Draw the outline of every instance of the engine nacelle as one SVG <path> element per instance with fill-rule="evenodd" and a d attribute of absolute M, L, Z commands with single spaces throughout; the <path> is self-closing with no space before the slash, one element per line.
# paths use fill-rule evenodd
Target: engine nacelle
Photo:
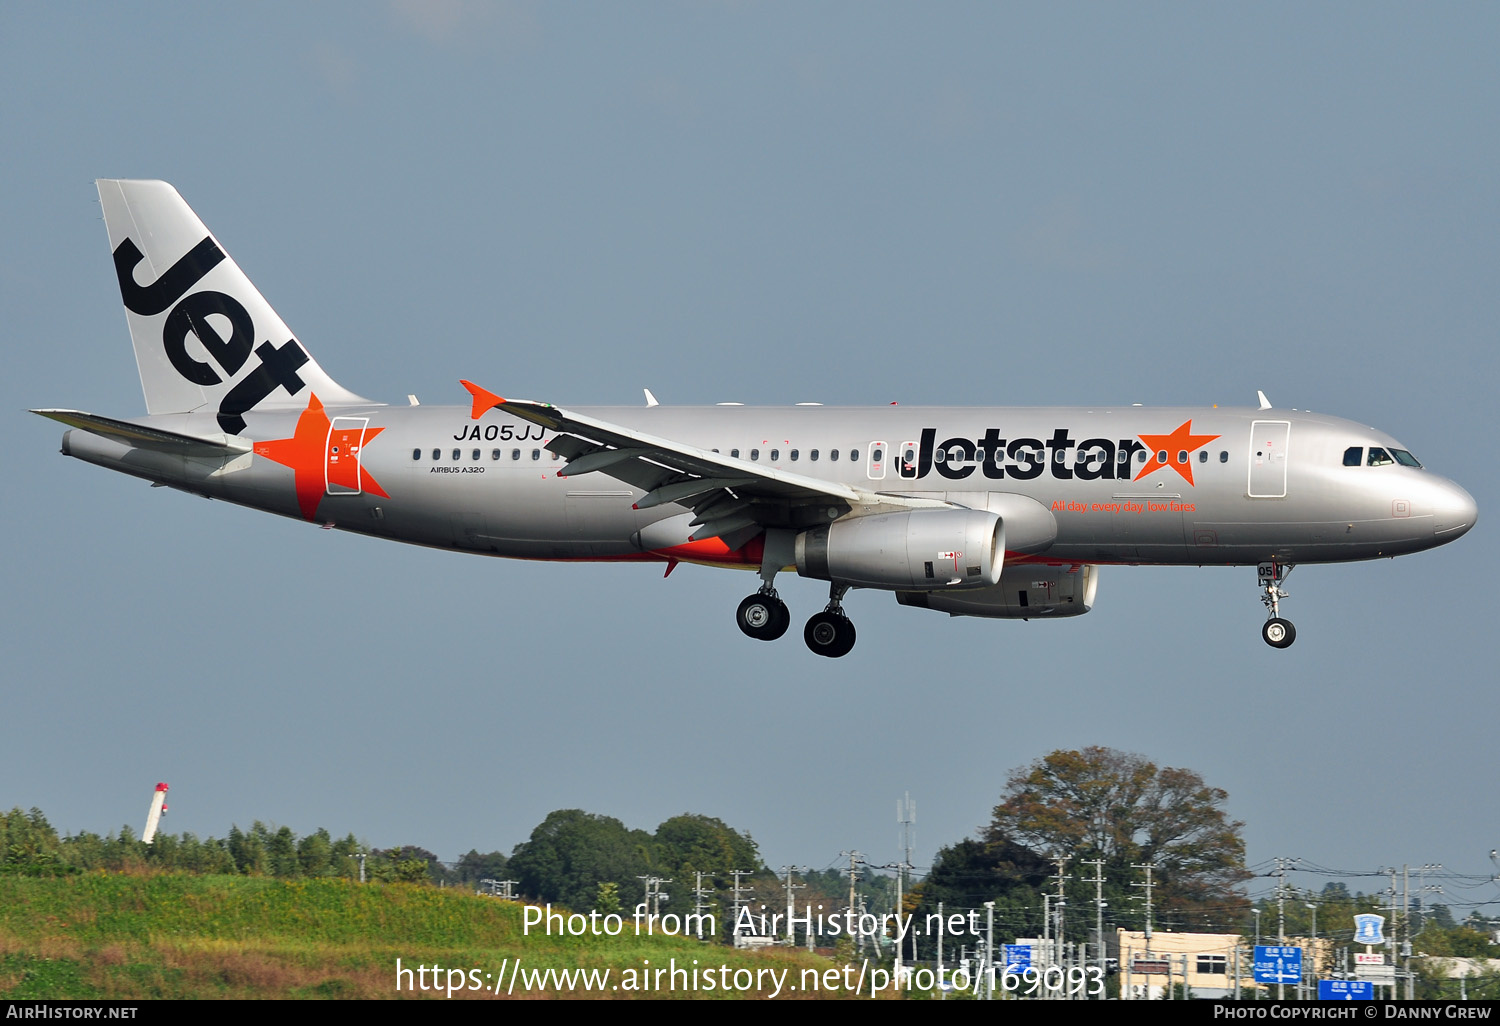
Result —
<path fill-rule="evenodd" d="M 964 509 L 932 509 L 848 518 L 800 533 L 795 540 L 795 563 L 799 575 L 865 587 L 887 589 L 977 589 L 993 587 L 1000 581 L 1005 549 L 1003 524 L 999 516 L 989 511 Z"/>
<path fill-rule="evenodd" d="M 970 616 L 1013 619 L 1048 618 L 1082 615 L 1090 610 L 1095 600 L 1098 566 L 1088 564 L 1060 566 L 1012 565 L 1006 568 L 998 586 L 959 593 L 927 591 L 897 591 L 896 598 L 901 604 L 945 612 L 952 616 Z"/>

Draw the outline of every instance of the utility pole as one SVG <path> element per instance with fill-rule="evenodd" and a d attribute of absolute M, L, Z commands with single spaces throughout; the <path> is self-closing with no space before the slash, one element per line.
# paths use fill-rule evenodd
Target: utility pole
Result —
<path fill-rule="evenodd" d="M 1286 946 L 1284 911 L 1285 893 L 1286 888 L 1285 881 L 1286 867 L 1287 863 L 1294 865 L 1301 860 L 1277 857 L 1277 874 L 1278 879 L 1277 892 L 1278 916 L 1278 945 Z M 1278 1000 L 1284 999 L 1284 983 L 1278 982 Z"/>
<path fill-rule="evenodd" d="M 851 915 L 855 909 L 856 882 L 859 875 L 858 867 L 864 864 L 864 855 L 857 851 L 844 851 L 839 854 L 850 859 L 848 871 L 849 885 L 848 907 Z"/>
<path fill-rule="evenodd" d="M 939 927 L 936 945 L 936 959 L 937 977 L 940 982 L 943 978 L 943 942 L 944 930 L 943 926 L 944 902 L 940 900 L 938 904 L 938 913 Z M 940 1000 L 945 1000 L 946 992 L 942 991 L 940 995 Z"/>
<path fill-rule="evenodd" d="M 880 868 L 897 870 L 897 877 L 896 920 L 895 955 L 893 967 L 895 979 L 900 980 L 902 974 L 904 954 L 904 942 L 902 936 L 902 913 L 904 899 L 903 884 L 903 872 L 912 868 L 911 864 L 906 862 L 883 865 Z"/>
<path fill-rule="evenodd" d="M 1411 1001 L 1414 996 L 1414 983 L 1410 969 L 1411 936 L 1410 913 L 1409 866 L 1404 863 L 1402 873 L 1403 901 L 1403 911 L 1402 920 L 1406 934 L 1406 940 L 1402 949 L 1403 961 L 1402 965 L 1405 982 L 1406 1000 Z"/>
<path fill-rule="evenodd" d="M 1096 883 L 1096 918 L 1095 939 L 1098 967 L 1100 971 L 1100 979 L 1104 979 L 1107 953 L 1102 926 L 1102 914 L 1106 904 L 1102 897 L 1102 886 L 1103 882 L 1102 867 L 1104 863 L 1102 859 L 1084 860 L 1082 864 L 1095 866 L 1096 876 L 1091 880 L 1084 881 Z"/>
<path fill-rule="evenodd" d="M 705 896 L 713 892 L 703 887 L 704 872 L 695 870 L 695 882 L 694 893 L 695 899 L 694 912 L 697 917 L 696 924 L 696 930 L 697 940 L 703 940 L 702 931 L 703 917 L 705 912 L 709 907 L 708 903 L 704 901 Z"/>
<path fill-rule="evenodd" d="M 1317 903 L 1307 903 L 1306 907 L 1311 910 L 1312 933 L 1311 942 L 1311 980 L 1313 993 L 1316 997 L 1316 983 L 1319 975 L 1317 958 L 1318 948 L 1316 923 Z"/>
<path fill-rule="evenodd" d="M 1132 886 L 1144 888 L 1146 917 L 1144 934 L 1146 946 L 1146 954 L 1149 961 L 1151 957 L 1152 923 L 1152 893 L 1153 883 L 1151 874 L 1157 866 L 1153 863 L 1144 864 L 1133 864 L 1133 868 L 1145 870 L 1146 876 L 1145 883 L 1133 882 Z"/>
<path fill-rule="evenodd" d="M 795 929 L 792 924 L 792 918 L 794 914 L 794 890 L 805 888 L 805 884 L 793 884 L 792 879 L 793 872 L 806 872 L 806 866 L 800 870 L 794 866 L 782 866 L 782 870 L 786 873 L 786 898 L 788 939 L 791 946 L 795 946 Z M 811 934 L 810 923 L 808 933 Z"/>
<path fill-rule="evenodd" d="M 1066 902 L 1064 884 L 1068 878 L 1064 872 L 1065 865 L 1070 860 L 1070 856 L 1056 855 L 1052 859 L 1056 864 L 1057 897 L 1053 907 L 1057 918 L 1057 963 L 1061 969 L 1066 960 L 1065 949 L 1065 912 Z M 1064 979 L 1066 979 L 1066 970 L 1064 969 Z M 1066 998 L 1066 989 L 1063 994 Z"/>
<path fill-rule="evenodd" d="M 738 946 L 738 925 L 740 921 L 741 912 L 743 908 L 741 878 L 751 874 L 752 871 L 730 870 L 733 880 L 732 892 L 733 896 L 733 926 L 731 930 L 731 936 L 734 940 L 735 946 Z"/>
<path fill-rule="evenodd" d="M 986 1000 L 993 1000 L 994 965 L 995 961 L 993 955 L 993 926 L 995 901 L 991 900 L 984 902 L 987 914 L 984 973 L 986 992 Z"/>
<path fill-rule="evenodd" d="M 1388 888 L 1389 902 L 1387 909 L 1392 924 L 1390 934 L 1387 938 L 1387 946 L 1390 951 L 1390 961 L 1393 971 L 1398 964 L 1400 956 L 1399 934 L 1400 930 L 1400 920 L 1397 914 L 1397 893 L 1395 879 L 1396 871 L 1393 867 L 1381 871 L 1388 875 L 1390 879 Z M 1390 997 L 1394 1000 L 1397 995 L 1397 982 L 1393 979 L 1391 986 Z"/>

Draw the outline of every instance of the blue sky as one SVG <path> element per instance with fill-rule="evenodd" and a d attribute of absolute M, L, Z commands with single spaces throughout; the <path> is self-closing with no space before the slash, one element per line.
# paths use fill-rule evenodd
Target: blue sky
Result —
<path fill-rule="evenodd" d="M 582 807 L 647 829 L 684 810 L 717 816 L 757 838 L 769 863 L 827 865 L 848 847 L 896 858 L 895 798 L 917 798 L 919 862 L 985 823 L 1008 772 L 1056 748 L 1105 744 L 1192 769 L 1228 792 L 1256 863 L 1281 855 L 1347 869 L 1434 862 L 1468 875 L 1492 872 L 1495 742 L 1493 460 L 1500 92 L 1494 5 L 472 4 L 0 5 L 0 308 L 10 336 L 0 390 L 5 447 L 0 807 L 40 805 L 64 831 L 137 825 L 158 779 L 173 784 L 169 830 L 216 834 L 257 819 L 458 853 L 514 846 L 553 808 Z M 379 543 L 161 490 L 59 457 L 57 427 L 23 411 L 44 405 L 130 416 L 144 411 L 92 179 L 159 176 L 174 183 L 324 366 L 355 392 L 390 401 L 466 402 L 457 379 L 564 405 L 636 404 L 645 385 L 665 403 L 1250 404 L 1255 394 L 1377 425 L 1477 497 L 1481 524 L 1455 545 L 1394 561 L 1299 569 L 1288 582 L 1297 646 L 1268 649 L 1252 570 L 1106 568 L 1089 617 L 1055 624 L 947 620 L 863 591 L 849 599 L 861 645 L 838 663 L 740 637 L 731 618 L 749 575 L 490 561 Z M 797 620 L 825 600 L 820 584 L 787 582 Z M 1448 901 L 1500 900 L 1491 884 Z"/>

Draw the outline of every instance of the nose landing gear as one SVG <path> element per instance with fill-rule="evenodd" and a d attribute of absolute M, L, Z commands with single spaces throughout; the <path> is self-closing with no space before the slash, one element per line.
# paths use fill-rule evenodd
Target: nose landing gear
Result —
<path fill-rule="evenodd" d="M 1296 635 L 1295 626 L 1289 621 L 1281 618 L 1279 614 L 1279 600 L 1288 596 L 1280 585 L 1294 568 L 1293 565 L 1271 562 L 1258 565 L 1258 581 L 1264 592 L 1261 599 L 1268 611 L 1268 618 L 1262 629 L 1262 635 L 1267 644 L 1277 648 L 1287 648 L 1294 642 Z"/>

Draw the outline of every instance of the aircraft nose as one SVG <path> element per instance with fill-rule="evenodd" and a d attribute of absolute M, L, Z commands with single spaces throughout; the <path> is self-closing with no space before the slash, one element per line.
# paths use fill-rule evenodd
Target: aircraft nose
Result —
<path fill-rule="evenodd" d="M 1438 542 L 1446 542 L 1462 536 L 1473 526 L 1477 519 L 1477 504 L 1473 497 L 1462 487 L 1450 481 L 1445 481 L 1433 498 L 1434 520 L 1434 535 Z"/>

